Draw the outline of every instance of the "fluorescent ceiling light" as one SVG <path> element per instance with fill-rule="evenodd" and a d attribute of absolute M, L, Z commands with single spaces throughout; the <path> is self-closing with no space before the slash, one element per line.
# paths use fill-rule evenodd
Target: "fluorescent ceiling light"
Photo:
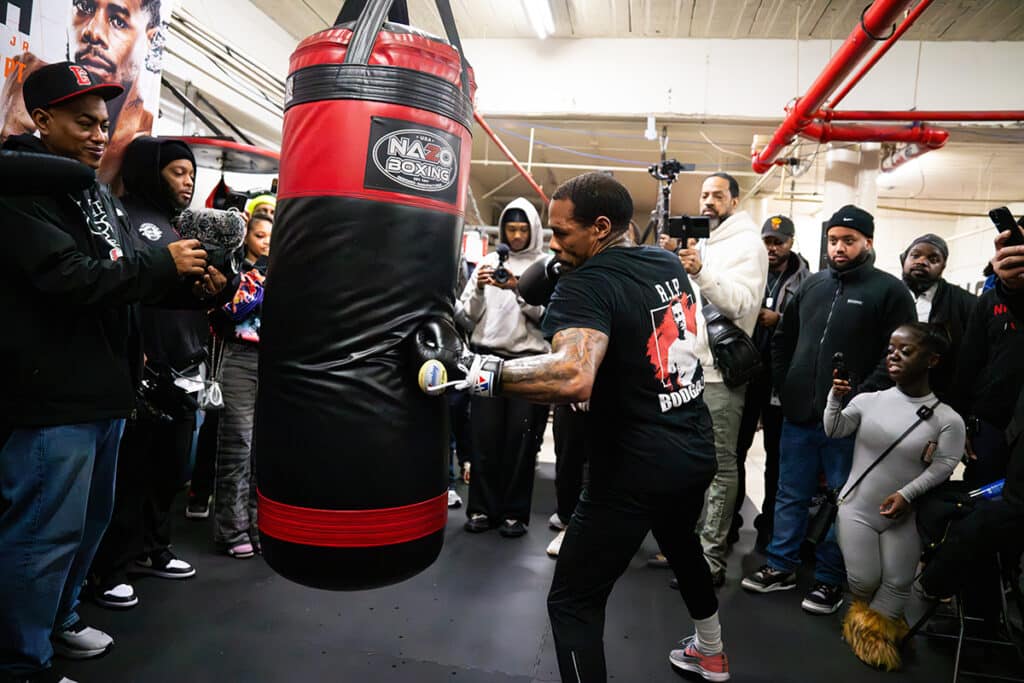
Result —
<path fill-rule="evenodd" d="M 549 3 L 549 0 L 522 0 L 525 11 L 532 27 L 538 38 L 543 39 L 554 33 L 554 22 Z"/>

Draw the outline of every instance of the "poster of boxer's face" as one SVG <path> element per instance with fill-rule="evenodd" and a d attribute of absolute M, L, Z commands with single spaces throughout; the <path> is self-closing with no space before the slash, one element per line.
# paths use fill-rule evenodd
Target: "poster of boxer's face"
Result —
<path fill-rule="evenodd" d="M 82 64 L 97 81 L 122 85 L 126 93 L 107 103 L 110 120 L 110 139 L 98 173 L 102 182 L 111 182 L 116 176 L 125 147 L 134 137 L 151 132 L 159 104 L 163 48 L 174 0 L 0 0 L 0 53 L 4 62 L 2 86 L 0 90 L 0 140 L 12 135 L 34 131 L 34 125 L 22 101 L 21 84 L 32 71 L 48 63 L 69 60 Z"/>

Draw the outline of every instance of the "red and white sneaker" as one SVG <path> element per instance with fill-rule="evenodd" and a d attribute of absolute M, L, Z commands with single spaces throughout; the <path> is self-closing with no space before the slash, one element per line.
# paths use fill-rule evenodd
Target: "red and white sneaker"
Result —
<path fill-rule="evenodd" d="M 730 677 L 727 656 L 723 653 L 708 655 L 701 653 L 696 646 L 696 637 L 692 635 L 679 642 L 683 649 L 672 650 L 669 657 L 672 667 L 686 671 L 696 673 L 706 680 L 711 681 L 727 681 Z"/>

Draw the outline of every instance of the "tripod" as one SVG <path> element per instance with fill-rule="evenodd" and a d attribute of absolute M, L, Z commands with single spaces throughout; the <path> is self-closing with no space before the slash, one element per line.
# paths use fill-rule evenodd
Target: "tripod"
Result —
<path fill-rule="evenodd" d="M 641 244 L 645 243 L 653 231 L 656 244 L 660 236 L 667 229 L 670 212 L 671 185 L 676 181 L 679 173 L 685 171 L 691 171 L 695 169 L 695 164 L 684 164 L 675 159 L 666 159 L 668 142 L 667 127 L 663 127 L 659 141 L 661 149 L 661 159 L 659 163 L 651 165 L 648 169 L 648 173 L 659 182 L 660 188 L 658 199 L 655 207 L 651 214 L 651 218 L 641 237 Z"/>

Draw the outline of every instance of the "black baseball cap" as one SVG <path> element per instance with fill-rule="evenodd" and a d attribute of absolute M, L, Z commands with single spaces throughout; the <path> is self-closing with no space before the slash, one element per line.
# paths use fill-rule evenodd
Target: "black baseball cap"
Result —
<path fill-rule="evenodd" d="M 874 228 L 874 222 L 872 214 L 854 205 L 846 205 L 841 208 L 832 215 L 826 224 L 826 231 L 833 227 L 842 227 L 857 230 L 869 238 L 873 238 Z"/>
<path fill-rule="evenodd" d="M 122 94 L 125 90 L 121 85 L 97 82 L 86 68 L 72 62 L 60 62 L 44 66 L 31 73 L 25 80 L 23 86 L 23 97 L 26 108 L 30 115 L 36 108 L 44 108 L 62 103 L 85 94 L 95 94 L 106 100 L 110 100 Z"/>
<path fill-rule="evenodd" d="M 777 237 L 790 239 L 795 236 L 795 226 L 791 219 L 782 215 L 776 215 L 767 219 L 763 225 L 762 230 L 762 237 L 770 235 Z"/>

